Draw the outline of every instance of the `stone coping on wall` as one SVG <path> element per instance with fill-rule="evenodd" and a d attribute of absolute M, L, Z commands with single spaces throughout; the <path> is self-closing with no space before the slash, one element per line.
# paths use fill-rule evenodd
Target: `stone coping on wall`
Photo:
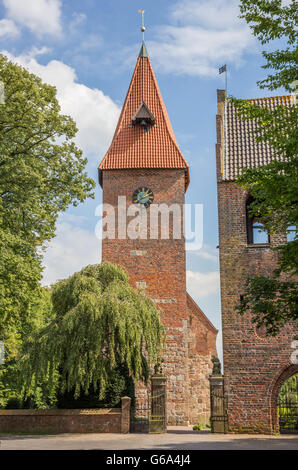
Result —
<path fill-rule="evenodd" d="M 30 409 L 22 409 L 0 410 L 0 416 L 10 416 L 8 415 L 17 416 L 22 416 L 26 415 L 31 416 L 58 416 L 81 415 L 89 415 L 112 414 L 121 414 L 121 408 L 117 408 L 85 409 L 56 409 L 51 409 L 36 410 Z"/>

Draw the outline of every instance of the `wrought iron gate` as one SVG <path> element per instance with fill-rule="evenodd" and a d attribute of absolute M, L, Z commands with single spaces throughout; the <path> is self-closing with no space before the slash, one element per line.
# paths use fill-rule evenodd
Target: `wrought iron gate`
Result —
<path fill-rule="evenodd" d="M 212 375 L 209 376 L 210 388 L 210 407 L 211 415 L 210 419 L 211 425 L 211 432 L 216 433 L 227 433 L 228 431 L 227 401 L 225 394 L 224 377 L 221 373 L 221 367 L 219 359 L 217 357 L 213 357 L 212 360 L 213 364 L 213 368 Z"/>
<path fill-rule="evenodd" d="M 226 401 L 224 391 L 219 389 L 211 390 L 210 396 L 211 400 L 211 431 L 215 433 L 226 433 L 227 431 L 228 419 L 227 421 Z"/>
<path fill-rule="evenodd" d="M 166 398 L 165 391 L 161 391 L 161 392 L 157 394 L 152 396 L 148 394 L 148 398 L 146 400 L 142 399 L 137 402 L 136 406 L 132 407 L 131 411 L 130 432 L 135 433 L 161 433 L 166 432 Z"/>
<path fill-rule="evenodd" d="M 150 398 L 137 402 L 136 405 L 131 408 L 130 431 L 130 432 L 135 433 L 149 433 L 149 429 L 150 411 Z"/>
<path fill-rule="evenodd" d="M 279 396 L 278 406 L 279 418 L 279 427 L 281 433 L 298 433 L 298 373 L 286 381 L 282 387 Z"/>
<path fill-rule="evenodd" d="M 161 433 L 166 432 L 166 399 L 165 390 L 161 390 L 155 395 L 150 397 L 151 405 L 151 412 L 149 426 L 149 433 Z"/>

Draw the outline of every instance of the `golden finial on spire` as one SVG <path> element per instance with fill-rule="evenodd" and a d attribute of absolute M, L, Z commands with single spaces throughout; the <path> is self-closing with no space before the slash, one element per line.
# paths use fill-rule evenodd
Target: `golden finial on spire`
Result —
<path fill-rule="evenodd" d="M 140 10 L 138 10 L 140 14 L 141 12 L 142 18 L 142 24 L 141 28 L 143 43 L 144 41 L 144 33 L 146 29 L 144 25 L 144 16 L 145 10 L 143 10 L 139 9 Z"/>

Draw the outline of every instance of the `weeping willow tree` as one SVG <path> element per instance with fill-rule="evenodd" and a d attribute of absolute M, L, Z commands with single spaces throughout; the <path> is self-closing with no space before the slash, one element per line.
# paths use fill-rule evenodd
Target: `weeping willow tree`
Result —
<path fill-rule="evenodd" d="M 158 362 L 165 344 L 165 332 L 160 320 L 159 312 L 152 300 L 140 290 L 134 289 L 129 285 L 128 274 L 120 267 L 106 262 L 99 265 L 90 265 L 67 279 L 60 281 L 53 287 L 52 300 L 55 317 L 51 323 L 29 339 L 25 345 L 20 363 L 22 382 L 25 390 L 32 388 L 32 384 L 47 382 L 55 384 L 57 370 L 60 376 L 59 385 L 59 393 L 73 392 L 75 398 L 90 391 L 91 387 L 98 392 L 99 399 L 103 399 L 111 379 L 119 368 L 125 368 L 135 380 L 147 382 L 150 366 Z"/>

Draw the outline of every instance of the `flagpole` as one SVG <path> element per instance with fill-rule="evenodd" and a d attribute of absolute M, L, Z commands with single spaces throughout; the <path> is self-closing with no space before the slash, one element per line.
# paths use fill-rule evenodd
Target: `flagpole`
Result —
<path fill-rule="evenodd" d="M 227 97 L 227 66 L 225 63 L 225 65 L 219 68 L 219 74 L 221 74 L 225 72 L 225 92 Z"/>
<path fill-rule="evenodd" d="M 226 149 L 227 143 L 227 64 L 225 64 L 219 68 L 219 74 L 221 74 L 225 72 L 225 91 L 224 110 L 223 128 L 224 132 L 224 157 L 223 174 L 225 178 L 226 170 L 226 165 L 227 161 L 226 156 L 227 147 Z"/>

